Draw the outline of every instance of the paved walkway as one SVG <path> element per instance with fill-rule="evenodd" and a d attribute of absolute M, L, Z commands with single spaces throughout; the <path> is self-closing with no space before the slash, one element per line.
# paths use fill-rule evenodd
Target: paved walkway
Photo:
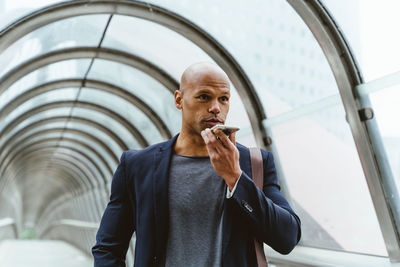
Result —
<path fill-rule="evenodd" d="M 0 266 L 3 267 L 76 267 L 93 267 L 93 260 L 78 249 L 63 241 L 43 240 L 5 240 L 0 242 Z"/>

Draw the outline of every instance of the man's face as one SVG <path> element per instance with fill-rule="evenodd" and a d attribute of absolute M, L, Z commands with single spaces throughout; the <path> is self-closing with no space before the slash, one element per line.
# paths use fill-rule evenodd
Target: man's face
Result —
<path fill-rule="evenodd" d="M 222 76 L 217 74 L 207 74 L 203 75 L 199 75 L 188 82 L 183 91 L 177 91 L 175 94 L 175 101 L 177 105 L 182 111 L 183 126 L 191 133 L 200 135 L 201 131 L 219 124 L 224 124 L 229 110 L 230 86 L 228 81 Z"/>

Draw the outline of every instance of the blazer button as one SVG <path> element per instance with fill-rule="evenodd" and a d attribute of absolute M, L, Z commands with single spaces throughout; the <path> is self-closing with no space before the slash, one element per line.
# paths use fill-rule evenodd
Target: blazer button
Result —
<path fill-rule="evenodd" d="M 158 263 L 157 262 L 157 256 L 154 256 L 153 259 L 154 264 Z"/>
<path fill-rule="evenodd" d="M 245 208 L 250 212 L 254 211 L 253 210 L 253 209 L 246 201 L 242 200 L 242 204 L 244 207 Z"/>

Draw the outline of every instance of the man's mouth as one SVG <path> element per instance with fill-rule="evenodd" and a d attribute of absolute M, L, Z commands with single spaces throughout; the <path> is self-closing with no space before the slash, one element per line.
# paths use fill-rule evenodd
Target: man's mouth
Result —
<path fill-rule="evenodd" d="M 220 125 L 223 124 L 223 121 L 218 119 L 209 119 L 204 121 L 206 122 L 206 123 L 210 128 L 216 125 Z"/>

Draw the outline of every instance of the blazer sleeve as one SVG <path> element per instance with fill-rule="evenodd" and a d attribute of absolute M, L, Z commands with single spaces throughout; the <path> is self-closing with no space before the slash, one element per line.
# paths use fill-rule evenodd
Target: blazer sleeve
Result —
<path fill-rule="evenodd" d="M 94 267 L 125 267 L 125 259 L 131 237 L 135 229 L 135 211 L 133 205 L 131 205 L 128 190 L 125 163 L 125 152 L 123 152 L 118 166 L 114 174 L 111 187 L 111 194 L 109 202 L 102 217 L 99 229 L 96 236 L 96 244 L 92 249 L 92 253 L 94 257 Z"/>
<path fill-rule="evenodd" d="M 237 187 L 231 199 L 238 203 L 243 212 L 241 214 L 249 219 L 248 221 L 252 224 L 250 229 L 254 229 L 255 238 L 267 244 L 275 250 L 282 254 L 287 254 L 291 252 L 300 239 L 301 233 L 301 223 L 299 218 L 290 207 L 287 201 L 280 192 L 280 187 L 278 182 L 272 153 L 262 150 L 264 170 L 263 190 L 261 191 L 247 174 L 243 171 L 237 186 Z"/>

